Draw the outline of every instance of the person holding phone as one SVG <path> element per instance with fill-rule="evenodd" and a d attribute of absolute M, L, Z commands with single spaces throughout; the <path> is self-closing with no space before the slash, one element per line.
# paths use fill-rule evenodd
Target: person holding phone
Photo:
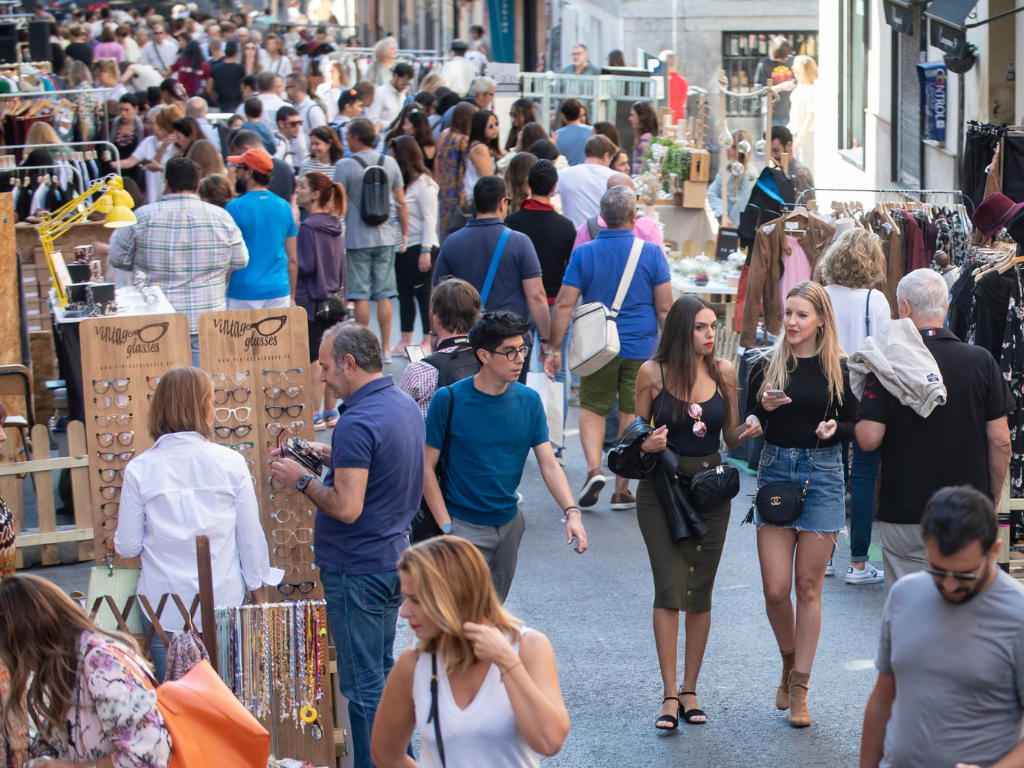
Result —
<path fill-rule="evenodd" d="M 721 463 L 719 447 L 722 436 L 730 449 L 761 433 L 760 422 L 753 416 L 740 423 L 737 395 L 737 376 L 733 364 L 715 355 L 716 315 L 713 304 L 689 294 L 676 300 L 669 309 L 657 351 L 639 370 L 636 391 L 636 414 L 657 427 L 641 444 L 642 453 L 663 452 L 669 445 L 680 455 L 679 470 L 688 476 Z M 709 529 L 703 536 L 674 541 L 652 479 L 642 478 L 637 489 L 637 519 L 647 547 L 655 583 L 654 618 L 655 641 L 664 685 L 663 703 L 654 727 L 661 729 L 676 729 L 679 715 L 686 723 L 697 724 L 708 722 L 696 696 L 697 682 L 711 625 L 711 597 L 729 523 L 731 502 L 700 512 Z M 685 612 L 686 651 L 682 689 L 676 686 L 679 613 Z"/>
<path fill-rule="evenodd" d="M 789 722 L 794 728 L 811 725 L 807 701 L 808 685 L 821 625 L 821 595 L 826 567 L 837 536 L 845 527 L 845 496 L 840 443 L 852 439 L 857 408 L 831 304 L 825 289 L 817 283 L 803 280 L 787 293 L 783 326 L 774 346 L 753 363 L 747 395 L 748 427 L 756 422 L 764 429 L 766 443 L 761 454 L 758 487 L 774 482 L 787 482 L 806 490 L 800 517 L 783 526 L 767 524 L 759 507 L 754 513 L 766 610 L 783 658 L 783 677 L 775 698 L 778 709 L 790 709 Z M 790 596 L 794 585 L 795 563 L 796 615 Z"/>

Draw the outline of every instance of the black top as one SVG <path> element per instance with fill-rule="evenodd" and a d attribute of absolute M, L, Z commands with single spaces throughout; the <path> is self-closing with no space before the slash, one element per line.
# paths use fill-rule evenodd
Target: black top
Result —
<path fill-rule="evenodd" d="M 869 374 L 856 420 L 876 421 L 887 426 L 881 446 L 881 481 L 876 519 L 883 522 L 915 525 L 919 523 L 927 502 L 936 491 L 946 486 L 970 485 L 991 497 L 988 458 L 987 422 L 1006 416 L 1015 409 L 1014 400 L 994 358 L 985 349 L 960 342 L 953 333 L 943 329 L 922 329 L 923 342 L 935 358 L 947 392 L 947 403 L 937 407 L 924 419 L 888 392 L 873 374 Z"/>
<path fill-rule="evenodd" d="M 680 456 L 702 457 L 717 453 L 720 449 L 720 440 L 726 417 L 726 409 L 724 400 L 717 388 L 714 395 L 708 400 L 698 404 L 702 412 L 699 420 L 706 426 L 704 437 L 698 437 L 693 430 L 697 421 L 688 414 L 689 402 L 677 399 L 664 388 L 652 400 L 652 410 L 655 426 L 667 426 L 667 441 Z"/>
<path fill-rule="evenodd" d="M 270 182 L 268 186 L 269 190 L 283 199 L 290 202 L 295 190 L 295 173 L 293 167 L 278 158 L 273 158 L 273 168 Z"/>
<path fill-rule="evenodd" d="M 211 77 L 213 81 L 213 88 L 217 98 L 218 109 L 222 112 L 234 111 L 241 102 L 241 81 L 245 74 L 245 70 L 243 65 L 231 62 L 222 62 L 211 68 Z"/>
<path fill-rule="evenodd" d="M 553 210 L 534 210 L 522 209 L 506 217 L 505 224 L 511 229 L 527 235 L 534 245 L 542 269 L 542 280 L 547 297 L 551 299 L 556 297 L 561 287 L 565 272 L 571 256 L 576 236 L 575 228 L 570 220 Z"/>
<path fill-rule="evenodd" d="M 790 55 L 785 62 L 777 61 L 768 56 L 764 56 L 759 63 L 755 75 L 755 85 L 767 85 L 770 78 L 772 84 L 777 86 L 795 79 L 792 67 L 795 57 Z M 772 107 L 772 121 L 789 120 L 791 107 L 791 91 L 777 92 L 778 100 Z"/>
<path fill-rule="evenodd" d="M 87 43 L 76 43 L 74 42 L 69 44 L 65 50 L 65 54 L 74 60 L 82 62 L 91 67 L 93 60 L 93 51 L 92 46 Z"/>
<path fill-rule="evenodd" d="M 777 447 L 807 449 L 830 447 L 853 439 L 857 402 L 849 383 L 849 375 L 845 358 L 841 360 L 844 392 L 842 405 L 838 407 L 828 388 L 828 383 L 817 356 L 808 358 L 796 358 L 796 369 L 791 371 L 785 393 L 793 401 L 769 413 L 762 407 L 759 393 L 769 358 L 761 357 L 752 364 L 747 391 L 746 413 L 756 415 L 763 425 L 766 442 Z M 820 423 L 834 418 L 838 425 L 831 439 L 819 441 L 815 431 Z"/>

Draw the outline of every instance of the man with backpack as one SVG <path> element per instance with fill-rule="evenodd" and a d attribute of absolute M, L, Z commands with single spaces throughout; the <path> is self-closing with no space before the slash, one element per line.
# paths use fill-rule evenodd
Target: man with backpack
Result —
<path fill-rule="evenodd" d="M 481 311 L 480 296 L 476 289 L 466 281 L 456 278 L 448 278 L 439 283 L 433 290 L 430 303 L 431 322 L 437 339 L 434 353 L 407 366 L 400 381 L 399 388 L 415 400 L 426 419 L 431 399 L 436 390 L 478 373 L 481 364 L 473 351 L 468 339 L 468 334 Z"/>
<path fill-rule="evenodd" d="M 369 325 L 369 301 L 376 301 L 383 350 L 389 349 L 392 318 L 391 298 L 398 296 L 395 266 L 396 249 L 402 252 L 408 248 L 408 214 L 401 171 L 394 157 L 373 151 L 376 135 L 372 123 L 363 117 L 349 121 L 345 136 L 353 155 L 337 163 L 333 179 L 344 187 L 348 201 L 346 213 L 346 239 L 348 297 L 355 303 L 355 320 L 364 327 Z M 401 230 L 400 240 L 391 219 L 392 196 L 394 201 Z M 391 356 L 386 350 L 383 354 L 383 364 L 391 364 Z"/>

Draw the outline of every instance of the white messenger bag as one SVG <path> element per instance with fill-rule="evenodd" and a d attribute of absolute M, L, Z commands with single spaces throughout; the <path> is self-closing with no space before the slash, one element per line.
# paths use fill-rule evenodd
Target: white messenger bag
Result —
<path fill-rule="evenodd" d="M 602 302 L 591 302 L 577 307 L 572 318 L 572 340 L 569 358 L 569 368 L 571 372 L 586 376 L 596 373 L 617 356 L 620 350 L 616 319 L 628 290 L 638 263 L 643 244 L 642 239 L 635 238 L 610 311 Z"/>

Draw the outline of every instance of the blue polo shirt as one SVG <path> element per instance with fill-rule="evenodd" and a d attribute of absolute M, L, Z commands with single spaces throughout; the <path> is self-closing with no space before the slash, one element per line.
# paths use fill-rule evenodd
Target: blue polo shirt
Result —
<path fill-rule="evenodd" d="M 666 258 L 658 245 L 644 241 L 637 267 L 616 321 L 620 344 L 619 358 L 648 360 L 656 349 L 659 329 L 653 288 L 672 281 Z M 596 239 L 580 246 L 573 252 L 562 283 L 581 290 L 583 303 L 601 302 L 610 309 L 626 266 L 635 235 L 633 229 L 600 230 Z"/>
<path fill-rule="evenodd" d="M 425 434 L 422 416 L 415 401 L 397 387 L 391 374 L 367 383 L 348 398 L 340 409 L 339 421 L 332 436 L 331 464 L 323 483 L 333 487 L 335 468 L 363 468 L 369 471 L 362 513 L 352 524 L 344 523 L 318 510 L 315 520 L 315 565 L 330 572 L 360 575 L 393 571 L 400 555 L 408 546 L 407 533 L 412 519 L 418 510 L 422 493 Z"/>
<path fill-rule="evenodd" d="M 286 246 L 287 237 L 297 237 L 297 230 L 289 203 L 270 190 L 253 190 L 229 202 L 226 209 L 240 229 L 249 254 L 248 266 L 231 274 L 226 294 L 228 298 L 243 300 L 261 300 L 288 297 L 290 292 Z"/>
<path fill-rule="evenodd" d="M 465 227 L 447 237 L 442 245 L 434 271 L 433 285 L 448 277 L 456 277 L 465 280 L 481 292 L 500 236 L 505 229 L 504 221 L 494 217 L 469 220 Z M 529 305 L 522 287 L 523 280 L 542 276 L 541 266 L 532 241 L 523 233 L 512 231 L 506 243 L 484 308 L 488 310 L 510 310 L 526 318 L 530 317 Z"/>

